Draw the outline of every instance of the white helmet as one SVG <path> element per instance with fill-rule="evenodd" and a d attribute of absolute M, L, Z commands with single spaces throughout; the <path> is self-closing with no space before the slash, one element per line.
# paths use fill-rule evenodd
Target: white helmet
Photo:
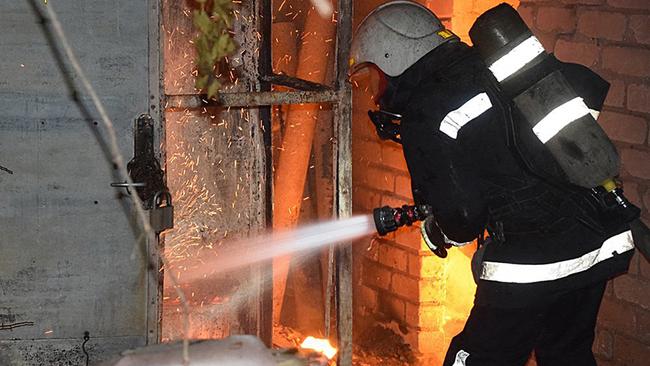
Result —
<path fill-rule="evenodd" d="M 442 44 L 449 41 L 459 41 L 458 37 L 444 27 L 436 15 L 424 6 L 414 2 L 401 0 L 389 2 L 380 6 L 371 12 L 360 24 L 354 36 L 351 47 L 350 70 L 350 75 L 370 63 L 375 65 L 388 76 L 398 76 L 432 50 Z"/>

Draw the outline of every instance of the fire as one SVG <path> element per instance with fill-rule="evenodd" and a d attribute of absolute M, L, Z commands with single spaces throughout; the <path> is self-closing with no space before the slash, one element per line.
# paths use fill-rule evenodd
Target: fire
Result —
<path fill-rule="evenodd" d="M 330 360 L 336 355 L 337 349 L 330 344 L 329 340 L 325 339 L 321 339 L 310 336 L 308 336 L 302 343 L 300 347 L 304 349 L 308 349 L 313 350 L 326 356 Z"/>

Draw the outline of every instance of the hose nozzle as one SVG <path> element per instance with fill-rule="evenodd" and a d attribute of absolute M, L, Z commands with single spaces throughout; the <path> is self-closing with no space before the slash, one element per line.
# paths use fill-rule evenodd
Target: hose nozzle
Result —
<path fill-rule="evenodd" d="M 432 208 L 427 205 L 403 205 L 402 207 L 392 208 L 388 206 L 373 209 L 373 216 L 377 232 L 382 236 L 394 231 L 403 226 L 411 226 L 414 222 L 423 220 L 428 216 L 432 214 Z"/>

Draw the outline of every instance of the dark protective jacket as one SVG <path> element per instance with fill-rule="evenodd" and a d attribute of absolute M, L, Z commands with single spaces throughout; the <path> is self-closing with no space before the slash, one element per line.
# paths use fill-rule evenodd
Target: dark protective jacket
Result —
<path fill-rule="evenodd" d="M 436 221 L 445 235 L 456 243 L 470 241 L 481 235 L 486 227 L 497 240 L 486 246 L 476 298 L 477 304 L 513 307 L 543 301 L 551 295 L 606 279 L 626 270 L 633 252 L 627 225 L 611 220 L 604 220 L 588 189 L 559 185 L 535 174 L 526 168 L 518 155 L 508 143 L 505 110 L 511 106 L 510 97 L 495 88 L 496 82 L 477 54 L 464 43 L 447 43 L 435 49 L 397 78 L 391 79 L 386 93 L 380 103 L 382 109 L 401 115 L 401 136 L 404 153 L 412 180 L 412 189 L 416 204 L 432 205 Z M 590 108 L 601 109 L 608 84 L 587 69 L 576 65 L 561 64 L 563 72 Z M 521 117 L 513 113 L 514 122 Z"/>

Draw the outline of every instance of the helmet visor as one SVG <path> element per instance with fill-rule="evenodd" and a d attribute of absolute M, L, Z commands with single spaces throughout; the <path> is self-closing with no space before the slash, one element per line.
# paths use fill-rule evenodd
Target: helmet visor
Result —
<path fill-rule="evenodd" d="M 367 62 L 356 65 L 350 66 L 349 81 L 353 84 L 354 88 L 362 91 L 371 97 L 375 104 L 377 104 L 386 91 L 388 83 L 388 78 L 376 65 Z"/>

